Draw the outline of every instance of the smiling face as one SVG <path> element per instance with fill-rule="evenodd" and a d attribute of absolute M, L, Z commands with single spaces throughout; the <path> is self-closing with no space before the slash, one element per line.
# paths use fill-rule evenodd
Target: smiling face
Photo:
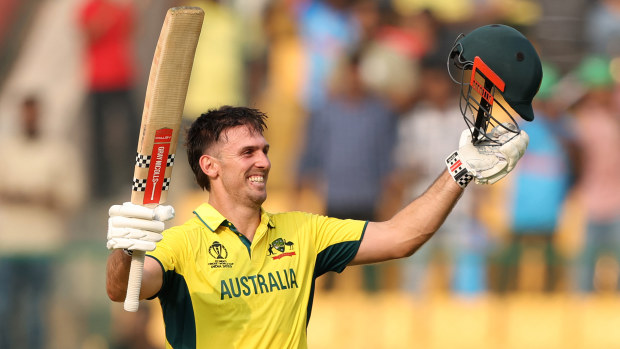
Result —
<path fill-rule="evenodd" d="M 243 125 L 230 128 L 223 133 L 219 141 L 208 149 L 201 159 L 201 166 L 209 178 L 211 185 L 211 195 L 218 199 L 226 200 L 236 204 L 252 207 L 260 207 L 267 197 L 266 184 L 271 164 L 267 155 L 270 146 L 262 135 Z"/>

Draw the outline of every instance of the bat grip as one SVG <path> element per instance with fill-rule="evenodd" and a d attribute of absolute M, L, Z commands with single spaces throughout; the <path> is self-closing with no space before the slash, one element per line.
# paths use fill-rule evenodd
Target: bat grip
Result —
<path fill-rule="evenodd" d="M 145 255 L 145 251 L 134 250 L 132 256 L 131 264 L 129 274 L 127 289 L 126 298 L 124 302 L 124 310 L 131 312 L 137 312 L 139 305 L 139 298 L 142 280 L 143 271 Z"/>

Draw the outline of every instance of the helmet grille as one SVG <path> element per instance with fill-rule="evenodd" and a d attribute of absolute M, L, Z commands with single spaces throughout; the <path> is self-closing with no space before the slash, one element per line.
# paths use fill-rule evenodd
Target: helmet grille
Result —
<path fill-rule="evenodd" d="M 512 110 L 505 101 L 502 93 L 505 89 L 505 85 L 501 78 L 494 73 L 479 57 L 475 57 L 473 62 L 463 58 L 461 45 L 458 39 L 452 50 L 447 61 L 448 72 L 452 80 L 461 86 L 459 107 L 463 117 L 472 134 L 472 142 L 476 145 L 484 143 L 489 144 L 503 144 L 513 137 L 503 137 L 501 142 L 490 132 L 497 127 L 502 127 L 516 136 L 520 131 L 518 124 L 514 117 L 518 114 Z"/>

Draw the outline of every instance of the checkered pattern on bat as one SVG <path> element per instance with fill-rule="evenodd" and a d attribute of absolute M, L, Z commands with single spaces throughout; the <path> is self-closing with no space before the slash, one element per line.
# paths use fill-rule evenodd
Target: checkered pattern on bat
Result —
<path fill-rule="evenodd" d="M 133 181 L 132 190 L 135 191 L 140 192 L 144 192 L 146 189 L 147 180 L 145 179 L 140 179 L 134 178 Z M 171 178 L 164 178 L 162 185 L 162 190 L 169 190 L 171 181 Z"/>
<path fill-rule="evenodd" d="M 150 165 L 151 159 L 151 155 L 144 155 L 137 153 L 136 156 L 136 166 L 140 168 L 148 168 Z M 169 154 L 167 158 L 166 167 L 170 167 L 174 165 L 175 154 Z"/>
<path fill-rule="evenodd" d="M 144 192 L 146 188 L 146 184 L 147 180 L 145 179 L 140 179 L 134 178 L 133 181 L 132 189 L 133 191 Z"/>

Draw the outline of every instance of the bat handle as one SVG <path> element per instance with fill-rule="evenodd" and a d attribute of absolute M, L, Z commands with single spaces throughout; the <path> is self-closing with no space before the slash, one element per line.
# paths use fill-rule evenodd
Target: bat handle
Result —
<path fill-rule="evenodd" d="M 145 255 L 144 251 L 135 250 L 133 251 L 128 281 L 127 289 L 126 298 L 124 302 L 124 310 L 131 312 L 137 312 L 139 305 L 139 298 L 142 280 L 143 271 Z"/>

